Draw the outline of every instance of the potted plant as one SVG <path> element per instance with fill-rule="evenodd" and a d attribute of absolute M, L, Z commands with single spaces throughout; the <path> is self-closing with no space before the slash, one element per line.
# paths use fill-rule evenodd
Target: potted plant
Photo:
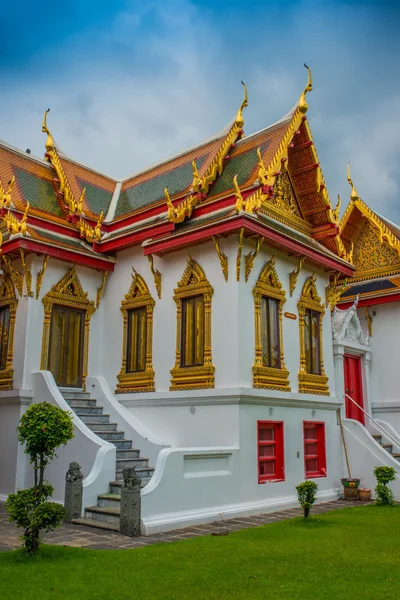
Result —
<path fill-rule="evenodd" d="M 359 497 L 359 491 L 360 479 L 354 478 L 342 478 L 341 480 L 344 490 L 344 499 L 349 500 L 357 500 Z"/>
<path fill-rule="evenodd" d="M 371 498 L 371 489 L 367 488 L 359 488 L 359 497 L 360 501 L 369 501 Z"/>

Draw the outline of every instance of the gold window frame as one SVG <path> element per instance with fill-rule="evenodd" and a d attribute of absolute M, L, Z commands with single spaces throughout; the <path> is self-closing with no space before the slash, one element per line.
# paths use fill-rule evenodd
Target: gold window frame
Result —
<path fill-rule="evenodd" d="M 265 264 L 253 289 L 254 303 L 255 329 L 255 358 L 253 366 L 253 387 L 279 390 L 284 391 L 290 391 L 289 380 L 288 382 L 289 372 L 285 369 L 284 356 L 284 351 L 282 327 L 283 311 L 283 306 L 286 301 L 286 295 L 278 276 L 275 266 L 276 259 L 273 255 L 270 260 Z M 266 297 L 278 300 L 279 304 L 279 325 L 278 329 L 281 368 L 265 366 L 263 363 L 262 352 L 262 328 L 261 305 L 262 297 Z"/>
<path fill-rule="evenodd" d="M 314 272 L 310 277 L 307 278 L 304 284 L 301 297 L 298 303 L 300 341 L 300 368 L 298 376 L 299 382 L 299 393 L 306 393 L 324 395 L 330 395 L 328 383 L 328 378 L 325 373 L 324 368 L 323 345 L 323 330 L 322 323 L 325 312 L 325 308 L 318 293 L 316 286 L 316 277 Z M 315 374 L 307 373 L 306 366 L 305 333 L 305 312 L 307 308 L 320 314 L 319 324 L 320 334 L 320 374 Z"/>
<path fill-rule="evenodd" d="M 0 370 L 0 390 L 8 390 L 13 389 L 13 361 L 14 339 L 16 312 L 18 301 L 15 292 L 14 284 L 8 275 L 4 273 L 1 278 L 0 283 L 0 308 L 4 308 L 9 307 L 10 311 L 10 315 L 9 332 L 7 354 L 5 369 Z"/>
<path fill-rule="evenodd" d="M 89 300 L 87 292 L 84 291 L 75 266 L 67 272 L 57 284 L 53 285 L 51 289 L 42 299 L 44 306 L 44 319 L 42 339 L 41 365 L 40 367 L 43 371 L 48 369 L 51 320 L 52 310 L 54 305 L 58 305 L 68 307 L 85 311 L 83 335 L 82 378 L 82 386 L 85 390 L 85 382 L 88 372 L 88 361 L 90 326 L 90 320 L 92 315 L 96 310 L 94 302 Z"/>
<path fill-rule="evenodd" d="M 151 392 L 155 390 L 154 373 L 152 362 L 153 315 L 155 302 L 149 291 L 148 287 L 144 279 L 133 269 L 132 280 L 129 290 L 121 304 L 120 309 L 123 316 L 123 332 L 122 359 L 121 370 L 117 377 L 118 381 L 116 393 L 147 392 Z M 128 310 L 145 307 L 146 309 L 146 355 L 145 370 L 136 372 L 126 372 L 127 360 L 128 328 Z"/>
<path fill-rule="evenodd" d="M 174 290 L 174 298 L 177 308 L 176 345 L 176 355 L 175 366 L 170 372 L 172 376 L 170 390 L 180 390 L 214 388 L 214 379 L 215 368 L 212 363 L 211 333 L 212 317 L 212 307 L 211 302 L 214 291 L 207 279 L 203 270 L 197 262 L 188 254 L 187 264 L 181 279 L 177 284 L 178 287 Z M 198 295 L 204 295 L 204 364 L 200 366 L 181 367 L 181 358 L 182 320 L 182 299 L 192 297 Z"/>

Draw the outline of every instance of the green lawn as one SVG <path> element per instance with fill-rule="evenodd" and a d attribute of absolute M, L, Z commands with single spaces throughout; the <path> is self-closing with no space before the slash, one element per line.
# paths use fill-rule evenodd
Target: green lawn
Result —
<path fill-rule="evenodd" d="M 132 550 L 106 551 L 43 546 L 35 559 L 29 559 L 19 551 L 0 554 L 0 600 L 45 600 L 49 599 L 90 600 L 239 599 L 292 599 L 316 600 L 358 598 L 365 600 L 398 600 L 400 592 L 400 506 L 384 508 L 371 505 L 339 510 L 316 517 L 307 522 L 299 518 L 237 532 L 224 537 L 204 537 L 168 544 L 160 544 Z"/>

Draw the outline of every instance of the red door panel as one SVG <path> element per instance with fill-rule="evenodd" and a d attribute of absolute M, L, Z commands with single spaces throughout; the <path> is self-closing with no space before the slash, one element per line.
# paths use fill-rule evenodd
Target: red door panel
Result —
<path fill-rule="evenodd" d="M 364 425 L 365 424 L 364 413 L 358 407 L 364 408 L 362 383 L 361 368 L 361 361 L 360 357 L 345 355 L 344 360 L 345 393 L 351 396 L 358 406 L 357 406 L 346 397 L 346 417 L 348 418 L 357 420 Z"/>

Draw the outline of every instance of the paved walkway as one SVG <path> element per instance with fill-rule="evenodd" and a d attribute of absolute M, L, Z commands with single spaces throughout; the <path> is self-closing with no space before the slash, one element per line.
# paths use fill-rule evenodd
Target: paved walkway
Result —
<path fill-rule="evenodd" d="M 95 549 L 124 549 L 137 548 L 158 543 L 166 543 L 208 535 L 225 535 L 231 532 L 284 520 L 302 515 L 302 510 L 297 508 L 276 512 L 232 519 L 205 524 L 153 535 L 130 538 L 116 533 L 88 527 L 75 525 L 63 525 L 55 531 L 42 535 L 43 541 L 47 544 L 75 547 L 81 547 Z M 22 543 L 20 538 L 22 531 L 13 524 L 9 522 L 4 503 L 0 503 L 0 552 L 20 548 Z M 352 502 L 341 500 L 316 505 L 312 510 L 313 515 L 320 514 L 340 508 L 352 506 Z M 362 503 L 354 503 L 358 506 Z"/>

